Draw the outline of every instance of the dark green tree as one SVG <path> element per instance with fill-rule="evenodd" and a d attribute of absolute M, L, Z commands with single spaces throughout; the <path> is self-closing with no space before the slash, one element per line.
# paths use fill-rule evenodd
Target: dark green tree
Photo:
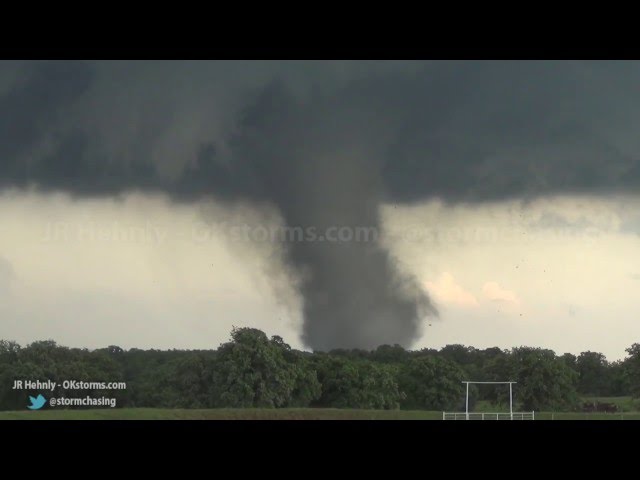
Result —
<path fill-rule="evenodd" d="M 358 359 L 349 359 L 341 356 L 323 355 L 316 360 L 316 367 L 318 371 L 318 377 L 322 386 L 322 394 L 316 406 L 339 408 L 389 409 L 398 409 L 404 396 L 400 390 L 397 381 L 397 367 L 390 365 Z"/>
<path fill-rule="evenodd" d="M 553 351 L 539 348 L 521 347 L 512 349 L 510 356 L 511 366 L 511 378 L 518 382 L 515 389 L 515 398 L 523 410 L 556 410 L 571 409 L 575 407 L 578 401 L 576 387 L 578 380 L 577 374 L 562 360 L 557 357 Z"/>
<path fill-rule="evenodd" d="M 313 382 L 313 374 L 291 361 L 292 357 L 287 355 L 290 349 L 279 337 L 269 338 L 260 330 L 248 328 L 241 328 L 232 330 L 232 341 L 223 345 L 218 349 L 213 377 L 213 395 L 218 406 L 231 407 L 283 407 L 293 403 L 300 404 L 300 399 L 313 397 L 316 392 L 309 382 Z M 297 393 L 298 398 L 294 398 Z"/>
<path fill-rule="evenodd" d="M 640 344 L 634 343 L 633 345 L 626 349 L 628 356 L 625 361 L 628 378 L 629 391 L 634 398 L 640 398 Z"/>
<path fill-rule="evenodd" d="M 578 372 L 577 360 L 576 356 L 570 353 L 565 353 L 560 357 L 562 361 L 564 361 L 566 365 L 575 371 Z"/>
<path fill-rule="evenodd" d="M 630 385 L 630 378 L 628 364 L 624 361 L 616 361 L 609 364 L 609 372 L 610 382 L 609 384 L 610 388 L 609 395 L 614 396 L 628 396 L 631 390 Z"/>
<path fill-rule="evenodd" d="M 398 364 L 405 363 L 409 357 L 409 352 L 401 346 L 396 344 L 397 345 L 382 345 L 372 352 L 370 359 L 378 362 L 390 364 Z"/>
<path fill-rule="evenodd" d="M 605 356 L 601 353 L 587 351 L 580 354 L 576 360 L 576 369 L 579 375 L 578 388 L 578 392 L 584 395 L 600 396 L 609 394 L 610 388 L 609 365 Z"/>
<path fill-rule="evenodd" d="M 465 379 L 466 373 L 461 367 L 454 362 L 445 358 L 428 356 L 413 359 L 401 367 L 399 378 L 400 387 L 407 397 L 402 402 L 402 408 L 413 409 L 438 410 L 455 409 L 460 405 L 463 394 L 463 386 L 461 382 Z"/>

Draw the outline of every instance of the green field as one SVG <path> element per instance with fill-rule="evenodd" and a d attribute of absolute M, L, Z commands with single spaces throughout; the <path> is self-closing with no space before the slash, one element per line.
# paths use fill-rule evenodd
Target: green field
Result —
<path fill-rule="evenodd" d="M 633 399 L 629 396 L 624 396 L 620 397 L 584 397 L 582 401 L 592 402 L 611 403 L 616 404 L 620 412 L 640 412 L 640 399 Z"/>
<path fill-rule="evenodd" d="M 66 420 L 107 420 L 111 419 L 126 420 L 406 420 L 424 420 L 441 419 L 443 412 L 422 411 L 374 410 L 328 409 L 295 408 L 287 409 L 176 409 L 134 408 L 124 408 L 122 409 L 60 410 L 22 411 L 0 412 L 0 420 L 8 420 L 12 419 L 21 420 L 51 420 L 55 419 Z"/>
<path fill-rule="evenodd" d="M 197 410 L 182 409 L 124 408 L 122 409 L 62 410 L 21 411 L 0 412 L 0 420 L 441 420 L 442 411 L 404 411 L 329 409 L 209 409 Z M 543 412 L 535 414 L 538 420 L 640 420 L 640 412 L 632 413 L 610 414 L 558 413 Z"/>

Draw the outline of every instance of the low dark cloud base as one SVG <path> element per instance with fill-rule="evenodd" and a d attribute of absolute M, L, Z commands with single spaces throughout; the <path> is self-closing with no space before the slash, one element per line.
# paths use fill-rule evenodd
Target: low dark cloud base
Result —
<path fill-rule="evenodd" d="M 91 105 L 94 84 L 112 74 L 109 69 L 81 62 L 27 63 L 13 86 L 0 95 L 0 187 L 34 187 L 44 191 L 65 191 L 78 196 L 112 195 L 131 190 L 166 192 L 177 201 L 188 201 L 207 195 L 226 201 L 245 200 L 275 204 L 288 226 L 317 228 L 366 226 L 380 228 L 379 206 L 384 202 L 412 202 L 436 197 L 453 202 L 475 202 L 563 193 L 637 193 L 640 182 L 640 144 L 635 127 L 640 119 L 640 63 L 618 62 L 436 62 L 354 74 L 353 78 L 335 85 L 320 84 L 303 95 L 293 93 L 286 78 L 296 69 L 289 65 L 280 80 L 270 81 L 257 91 L 239 93 L 239 107 L 225 136 L 191 145 L 173 160 L 175 168 L 167 169 L 154 158 L 154 135 L 130 138 L 137 147 L 135 155 L 108 155 L 107 132 L 89 129 L 74 117 Z M 412 344 L 425 317 L 437 311 L 411 278 L 402 277 L 387 251 L 375 242 L 315 243 L 290 242 L 286 255 L 287 265 L 298 278 L 304 311 L 303 340 L 312 348 L 357 347 L 370 348 L 383 343 Z M 125 122 L 141 112 L 124 108 L 115 112 L 91 111 L 91 115 L 115 115 L 114 122 Z M 182 65 L 185 79 L 198 82 L 198 64 Z M 121 87 L 127 89 L 126 68 L 115 64 Z M 170 104 L 174 92 L 168 84 L 163 101 Z M 157 89 L 164 79 L 148 77 Z M 300 76 L 304 77 L 306 64 L 300 63 Z"/>

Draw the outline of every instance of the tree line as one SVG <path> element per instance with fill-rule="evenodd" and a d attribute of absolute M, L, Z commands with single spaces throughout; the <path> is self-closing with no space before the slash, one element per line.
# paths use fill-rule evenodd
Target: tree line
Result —
<path fill-rule="evenodd" d="M 47 397 L 78 396 L 86 395 L 115 397 L 119 407 L 198 408 L 247 407 L 277 408 L 290 407 L 312 407 L 390 409 L 464 410 L 464 380 L 519 382 L 513 392 L 516 408 L 523 410 L 571 410 L 579 407 L 581 396 L 640 396 L 640 343 L 627 348 L 628 357 L 621 361 L 609 362 L 602 353 L 584 352 L 576 356 L 568 353 L 558 356 L 552 350 L 528 347 L 479 349 L 461 345 L 448 345 L 440 349 L 407 350 L 397 345 L 383 345 L 372 351 L 354 349 L 312 353 L 293 349 L 279 336 L 268 337 L 263 331 L 250 328 L 239 328 L 232 331 L 230 341 L 213 350 L 125 350 L 116 346 L 93 350 L 63 347 L 52 341 L 37 341 L 23 347 L 12 341 L 0 341 L 0 410 L 19 410 L 25 408 L 27 395 L 42 393 Z M 61 384 L 65 379 L 89 382 L 126 382 L 128 389 L 116 391 L 65 391 L 59 386 L 52 392 L 12 390 L 14 380 L 52 380 Z M 508 400 L 508 388 L 479 388 L 471 386 L 471 402 L 487 401 L 494 405 L 504 405 Z"/>

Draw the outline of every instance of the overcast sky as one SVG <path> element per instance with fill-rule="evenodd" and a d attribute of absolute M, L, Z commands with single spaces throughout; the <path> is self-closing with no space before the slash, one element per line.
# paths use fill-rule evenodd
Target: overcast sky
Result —
<path fill-rule="evenodd" d="M 232 326 L 252 326 L 280 336 L 297 348 L 365 347 L 396 342 L 415 349 L 459 343 L 481 347 L 543 346 L 562 352 L 601 351 L 610 359 L 623 358 L 625 348 L 640 340 L 638 296 L 640 289 L 640 90 L 640 63 L 618 62 L 4 62 L 0 70 L 0 337 L 25 343 L 49 337 L 65 345 L 91 347 L 214 348 L 227 339 Z M 355 227 L 370 227 L 377 239 L 282 241 L 262 238 L 266 230 L 281 232 L 293 226 L 353 234 Z"/>

